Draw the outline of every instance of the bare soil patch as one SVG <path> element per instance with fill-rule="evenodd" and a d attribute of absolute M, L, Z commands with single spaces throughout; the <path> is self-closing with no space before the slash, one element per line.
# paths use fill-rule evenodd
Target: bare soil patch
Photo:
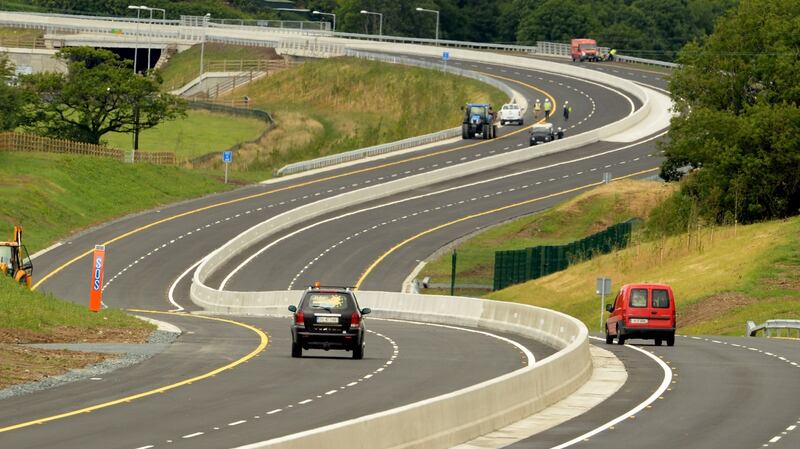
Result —
<path fill-rule="evenodd" d="M 39 332 L 23 329 L 0 328 L 0 343 L 17 344 L 42 343 L 94 343 L 103 342 L 126 343 L 146 343 L 151 331 L 147 329 L 129 328 L 86 328 L 67 326 L 58 326 L 46 332 Z"/>
<path fill-rule="evenodd" d="M 47 377 L 62 374 L 72 369 L 80 368 L 101 362 L 107 358 L 113 357 L 113 354 L 107 354 L 61 350 L 46 350 L 5 343 L 0 343 L 0 389 L 13 385 L 31 382 L 43 379 Z"/>
<path fill-rule="evenodd" d="M 724 292 L 719 294 L 713 295 L 700 301 L 679 309 L 677 319 L 678 328 L 685 327 L 710 321 L 717 317 L 726 315 L 729 312 L 737 308 L 746 306 L 758 302 L 758 299 L 736 292 Z"/>
<path fill-rule="evenodd" d="M 23 329 L 0 328 L 0 389 L 13 385 L 37 381 L 48 377 L 62 374 L 71 370 L 85 367 L 115 356 L 114 354 L 61 350 L 40 349 L 23 346 L 23 344 L 38 343 L 98 343 L 102 342 L 125 343 L 145 343 L 151 333 L 149 329 L 103 328 L 83 328 L 67 326 L 52 328 L 49 332 L 39 332 Z"/>

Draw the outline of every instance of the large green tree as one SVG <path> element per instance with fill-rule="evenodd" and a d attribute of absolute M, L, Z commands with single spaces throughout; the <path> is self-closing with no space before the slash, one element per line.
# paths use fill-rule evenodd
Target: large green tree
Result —
<path fill-rule="evenodd" d="M 10 84 L 14 80 L 15 70 L 14 66 L 5 53 L 0 53 L 0 106 L 0 131 L 7 130 L 14 130 L 20 123 L 22 109 L 25 103 L 24 97 L 21 91 Z"/>
<path fill-rule="evenodd" d="M 128 61 L 124 61 L 110 51 L 85 47 L 75 47 L 61 50 L 57 56 L 67 63 L 68 73 L 41 73 L 22 77 L 22 88 L 32 95 L 35 101 L 29 112 L 30 130 L 44 135 L 99 144 L 103 135 L 109 132 L 131 133 L 137 130 L 150 128 L 165 120 L 173 119 L 185 113 L 185 102 L 174 96 L 160 92 L 160 79 L 154 74 L 141 75 L 133 73 Z"/>
<path fill-rule="evenodd" d="M 738 8 L 720 20 L 713 34 L 702 43 L 689 45 L 680 52 L 679 61 L 684 65 L 673 72 L 670 88 L 679 116 L 673 118 L 669 143 L 665 145 L 666 159 L 662 166 L 662 177 L 668 180 L 680 179 L 686 166 L 692 169 L 682 187 L 682 196 L 694 200 L 703 216 L 712 221 L 752 221 L 790 216 L 800 212 L 800 32 L 800 3 L 795 0 L 742 0 Z"/>

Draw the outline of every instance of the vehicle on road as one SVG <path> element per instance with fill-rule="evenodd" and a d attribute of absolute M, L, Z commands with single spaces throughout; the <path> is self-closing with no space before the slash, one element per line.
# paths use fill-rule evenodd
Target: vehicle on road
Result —
<path fill-rule="evenodd" d="M 344 287 L 322 286 L 316 284 L 306 290 L 297 306 L 290 305 L 288 309 L 294 314 L 291 326 L 292 342 L 292 357 L 302 357 L 302 351 L 307 349 L 340 350 L 352 351 L 352 359 L 362 359 L 364 354 L 366 330 L 363 317 L 372 311 L 368 308 L 360 309 L 352 287 Z"/>
<path fill-rule="evenodd" d="M 642 283 L 644 284 L 627 284 L 622 286 L 613 304 L 609 304 L 606 308 L 610 315 L 606 321 L 605 329 L 606 343 L 611 345 L 616 336 L 619 345 L 624 344 L 626 340 L 633 338 L 642 339 L 655 339 L 655 346 L 660 346 L 664 340 L 668 346 L 673 346 L 675 341 L 676 318 L 674 294 L 670 286 L 663 284 Z"/>
<path fill-rule="evenodd" d="M 462 139 L 471 139 L 480 134 L 483 139 L 491 139 L 496 137 L 496 126 L 494 123 L 495 115 L 490 104 L 474 104 L 470 103 L 463 107 L 464 115 L 462 123 Z"/>
<path fill-rule="evenodd" d="M 23 231 L 20 226 L 14 226 L 13 236 L 11 241 L 0 241 L 0 273 L 10 276 L 16 281 L 31 288 L 33 271 L 33 265 L 31 261 L 26 248 L 22 243 L 22 237 Z"/>
<path fill-rule="evenodd" d="M 512 122 L 520 126 L 524 124 L 524 111 L 519 105 L 514 102 L 507 104 L 503 105 L 499 113 L 499 120 L 501 125 L 504 125 L 508 123 Z"/>
<path fill-rule="evenodd" d="M 595 39 L 579 38 L 581 39 L 571 39 L 570 51 L 573 62 L 577 62 L 592 61 L 596 62 L 601 60 Z"/>
<path fill-rule="evenodd" d="M 541 124 L 536 124 L 531 128 L 529 142 L 531 146 L 539 144 L 546 143 L 553 141 L 558 137 L 555 131 L 552 123 L 543 123 Z"/>

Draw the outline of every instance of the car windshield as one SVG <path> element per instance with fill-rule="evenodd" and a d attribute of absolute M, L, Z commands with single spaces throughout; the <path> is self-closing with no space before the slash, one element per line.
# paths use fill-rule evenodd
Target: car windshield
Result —
<path fill-rule="evenodd" d="M 314 293 L 309 295 L 307 305 L 313 309 L 323 309 L 327 311 L 341 310 L 348 309 L 350 304 L 349 296 L 338 293 Z"/>
<path fill-rule="evenodd" d="M 647 289 L 633 289 L 631 293 L 630 306 L 636 308 L 642 308 L 647 307 Z"/>
<path fill-rule="evenodd" d="M 535 131 L 531 134 L 535 137 L 544 137 L 549 135 L 549 132 L 541 131 Z"/>
<path fill-rule="evenodd" d="M 514 105 L 507 105 L 503 107 L 503 109 L 510 110 L 514 110 L 518 109 L 518 106 Z"/>
<path fill-rule="evenodd" d="M 579 44 L 579 49 L 584 50 L 592 50 L 596 49 L 596 45 L 594 44 L 581 44 L 580 46 Z"/>

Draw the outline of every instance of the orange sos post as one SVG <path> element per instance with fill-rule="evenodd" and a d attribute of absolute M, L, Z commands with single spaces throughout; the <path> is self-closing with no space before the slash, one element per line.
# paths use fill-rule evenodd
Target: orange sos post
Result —
<path fill-rule="evenodd" d="M 89 309 L 94 312 L 97 312 L 101 309 L 105 259 L 105 245 L 96 245 L 95 248 L 92 259 L 93 264 L 92 268 L 90 294 L 90 300 Z"/>

